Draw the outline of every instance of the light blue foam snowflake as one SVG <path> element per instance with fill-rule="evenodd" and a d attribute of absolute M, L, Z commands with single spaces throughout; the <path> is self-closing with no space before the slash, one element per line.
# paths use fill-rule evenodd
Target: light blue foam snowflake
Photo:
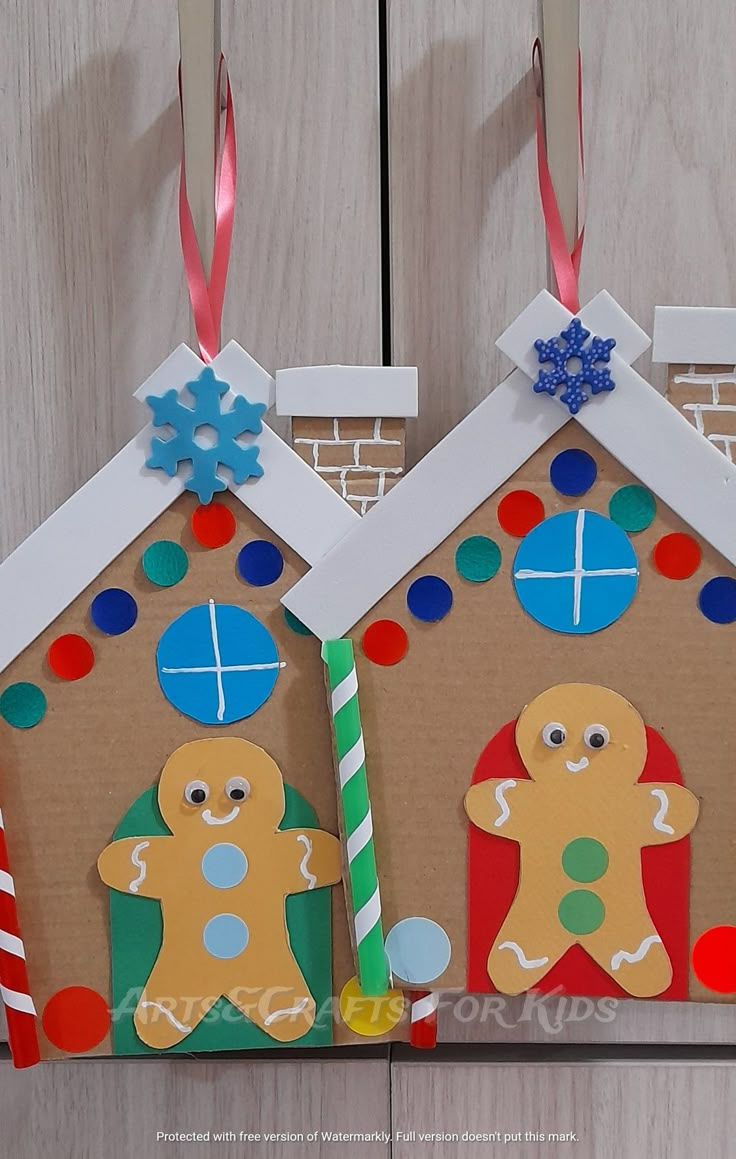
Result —
<path fill-rule="evenodd" d="M 603 339 L 596 337 L 586 346 L 591 335 L 576 316 L 561 334 L 548 340 L 539 339 L 534 343 L 540 365 L 552 364 L 552 371 L 541 370 L 533 386 L 535 393 L 547 393 L 552 397 L 556 397 L 558 387 L 562 386 L 566 388 L 560 396 L 560 401 L 567 406 L 571 414 L 576 415 L 589 398 L 583 387 L 588 385 L 594 395 L 615 390 L 615 383 L 607 367 L 597 365 L 610 362 L 610 354 L 616 343 L 613 338 Z M 570 369 L 571 359 L 578 359 L 579 369 Z"/>
<path fill-rule="evenodd" d="M 221 466 L 230 468 L 236 484 L 242 484 L 250 477 L 263 476 L 263 469 L 258 461 L 259 449 L 256 445 L 243 446 L 236 440 L 245 433 L 258 434 L 262 431 L 261 417 L 267 408 L 263 403 L 250 403 L 245 397 L 237 396 L 229 410 L 222 411 L 222 400 L 229 390 L 228 384 L 217 379 L 212 369 L 207 366 L 197 379 L 186 384 L 195 400 L 194 409 L 182 404 L 177 390 L 171 389 L 162 396 L 148 396 L 146 400 L 153 413 L 153 426 L 170 426 L 175 432 L 170 439 L 152 438 L 150 455 L 146 467 L 161 469 L 173 477 L 182 462 L 191 461 L 193 471 L 185 484 L 186 489 L 196 493 L 203 504 L 211 503 L 214 493 L 227 490 L 227 482 L 217 473 Z M 198 440 L 198 430 L 208 426 L 216 433 L 216 442 L 211 446 L 202 445 Z"/>

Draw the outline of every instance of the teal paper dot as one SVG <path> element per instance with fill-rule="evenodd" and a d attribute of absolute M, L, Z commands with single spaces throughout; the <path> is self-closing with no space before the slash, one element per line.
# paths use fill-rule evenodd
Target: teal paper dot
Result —
<path fill-rule="evenodd" d="M 247 925 L 238 915 L 224 913 L 212 917 L 204 927 L 203 940 L 206 950 L 214 957 L 218 959 L 231 959 L 240 955 L 247 947 L 249 940 L 249 931 Z"/>
<path fill-rule="evenodd" d="M 625 531 L 630 533 L 644 531 L 652 524 L 656 514 L 656 501 L 654 495 L 646 488 L 640 485 L 632 484 L 623 487 L 616 491 L 610 500 L 609 507 L 610 518 Z"/>
<path fill-rule="evenodd" d="M 47 699 L 41 688 L 31 682 L 19 682 L 8 687 L 0 697 L 0 716 L 12 727 L 23 729 L 28 729 L 37 725 L 44 718 L 47 708 Z"/>
<path fill-rule="evenodd" d="M 151 544 L 145 551 L 142 558 L 143 570 L 149 581 L 160 587 L 172 587 L 183 579 L 188 569 L 188 556 L 184 549 L 178 544 L 172 541 L 162 540 Z"/>
<path fill-rule="evenodd" d="M 455 556 L 455 562 L 457 570 L 461 577 L 471 582 L 478 583 L 486 582 L 496 575 L 501 563 L 501 551 L 496 542 L 485 536 L 477 535 L 466 538 L 458 547 Z"/>
<path fill-rule="evenodd" d="M 289 609 L 284 607 L 283 612 L 285 622 L 288 627 L 297 634 L 304 636 L 313 636 L 312 631 L 295 616 Z"/>

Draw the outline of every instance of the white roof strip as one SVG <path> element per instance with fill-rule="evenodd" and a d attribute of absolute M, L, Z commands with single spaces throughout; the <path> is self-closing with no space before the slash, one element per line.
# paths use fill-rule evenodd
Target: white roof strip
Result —
<path fill-rule="evenodd" d="M 723 364 L 736 365 L 736 309 L 724 308 L 657 306 L 655 311 L 653 354 L 653 362 L 660 363 L 707 364 Z"/>
<path fill-rule="evenodd" d="M 334 365 L 284 369 L 276 372 L 276 411 L 280 416 L 303 417 L 353 417 L 402 418 L 416 417 L 418 412 L 418 379 L 416 367 L 396 367 L 340 366 Z"/>
<path fill-rule="evenodd" d="M 319 564 L 287 593 L 282 602 L 322 640 L 341 637 L 400 580 L 441 542 L 560 428 L 571 418 L 564 406 L 540 406 L 527 377 L 517 370 L 495 389 L 479 406 L 418 463 Z"/>
<path fill-rule="evenodd" d="M 539 337 L 549 338 L 566 327 L 573 316 L 544 290 L 500 338 L 497 345 L 521 366 L 440 443 L 336 548 L 283 598 L 286 606 L 324 640 L 344 635 L 385 595 L 571 418 L 564 406 L 531 390 L 539 366 L 533 343 Z M 616 389 L 591 398 L 575 418 L 602 445 L 732 563 L 736 564 L 736 468 L 628 364 L 646 348 L 646 337 L 605 291 L 579 313 L 583 324 L 601 337 L 617 338 L 610 366 Z"/>
<path fill-rule="evenodd" d="M 189 469 L 186 463 L 175 477 L 144 467 L 156 429 L 150 423 L 107 464 L 59 508 L 0 565 L 0 604 L 6 611 L 0 634 L 0 673 L 70 605 L 98 575 L 173 503 L 183 490 Z M 265 424 L 258 440 L 264 475 L 232 490 L 235 495 L 309 564 L 316 564 L 361 518 L 325 481 Z M 211 364 L 217 376 L 230 384 L 232 392 L 269 405 L 273 397 L 273 379 L 236 343 L 230 342 Z M 179 388 L 200 374 L 205 363 L 185 345 L 180 345 L 135 393 L 138 398 Z"/>

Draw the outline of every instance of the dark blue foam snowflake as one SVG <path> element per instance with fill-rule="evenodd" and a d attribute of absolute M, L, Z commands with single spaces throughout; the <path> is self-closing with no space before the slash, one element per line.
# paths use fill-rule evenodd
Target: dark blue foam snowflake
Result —
<path fill-rule="evenodd" d="M 595 337 L 585 346 L 591 335 L 576 316 L 561 334 L 548 340 L 539 339 L 534 343 L 540 365 L 551 364 L 552 370 L 541 370 L 533 386 L 535 393 L 547 393 L 552 397 L 556 397 L 558 387 L 565 387 L 559 399 L 574 416 L 590 398 L 583 388 L 588 385 L 593 395 L 614 390 L 616 385 L 607 367 L 598 364 L 610 362 L 610 353 L 616 344 L 614 338 L 604 339 Z M 571 360 L 578 360 L 575 368 L 571 368 Z"/>
<path fill-rule="evenodd" d="M 170 426 L 176 433 L 166 440 L 154 436 L 151 442 L 151 455 L 146 463 L 146 467 L 162 469 L 170 476 L 174 476 L 182 462 L 191 461 L 193 471 L 185 484 L 186 489 L 196 493 L 203 504 L 211 503 L 214 493 L 227 490 L 227 482 L 217 473 L 221 467 L 230 468 L 235 484 L 242 484 L 250 477 L 261 477 L 264 469 L 258 462 L 259 449 L 256 445 L 244 446 L 236 440 L 245 433 L 258 434 L 262 431 L 261 417 L 267 408 L 263 403 L 250 403 L 245 397 L 237 396 L 229 410 L 222 410 L 222 400 L 229 390 L 228 384 L 217 379 L 212 369 L 207 366 L 197 379 L 186 384 L 195 400 L 194 409 L 182 404 L 177 390 L 171 389 L 162 396 L 148 396 L 146 400 L 153 412 L 153 426 Z M 210 428 L 216 437 L 211 445 L 205 445 L 203 428 Z"/>

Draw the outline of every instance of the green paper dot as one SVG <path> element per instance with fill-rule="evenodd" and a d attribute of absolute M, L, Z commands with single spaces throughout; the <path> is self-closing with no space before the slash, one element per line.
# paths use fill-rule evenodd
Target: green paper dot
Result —
<path fill-rule="evenodd" d="M 283 611 L 284 619 L 288 627 L 297 634 L 304 636 L 313 636 L 312 631 L 304 624 L 288 609 L 284 607 Z"/>
<path fill-rule="evenodd" d="M 627 532 L 638 532 L 646 530 L 654 520 L 656 513 L 656 501 L 654 495 L 646 488 L 640 485 L 632 484 L 623 487 L 616 491 L 609 502 L 609 514 L 611 519 Z"/>
<path fill-rule="evenodd" d="M 461 577 L 471 582 L 479 583 L 488 581 L 496 575 L 501 563 L 501 551 L 498 545 L 490 538 L 480 535 L 467 537 L 458 547 L 455 556 L 455 562 L 457 570 Z"/>
<path fill-rule="evenodd" d="M 151 544 L 145 551 L 142 558 L 142 564 L 145 575 L 153 583 L 160 587 L 172 587 L 183 579 L 188 569 L 188 556 L 184 549 L 178 544 L 172 541 L 163 540 Z"/>
<path fill-rule="evenodd" d="M 594 882 L 602 877 L 608 869 L 609 859 L 606 849 L 599 841 L 585 836 L 571 841 L 565 848 L 562 855 L 562 866 L 565 873 L 574 881 L 584 883 Z"/>
<path fill-rule="evenodd" d="M 37 725 L 44 718 L 47 708 L 47 699 L 41 688 L 31 682 L 21 682 L 9 686 L 0 697 L 0 714 L 10 726 L 22 729 L 28 729 Z"/>
<path fill-rule="evenodd" d="M 594 892 L 587 890 L 576 890 L 570 892 L 563 897 L 558 908 L 558 916 L 563 928 L 569 932 L 577 935 L 590 934 L 599 928 L 603 922 L 605 915 L 605 908 L 601 899 Z"/>

